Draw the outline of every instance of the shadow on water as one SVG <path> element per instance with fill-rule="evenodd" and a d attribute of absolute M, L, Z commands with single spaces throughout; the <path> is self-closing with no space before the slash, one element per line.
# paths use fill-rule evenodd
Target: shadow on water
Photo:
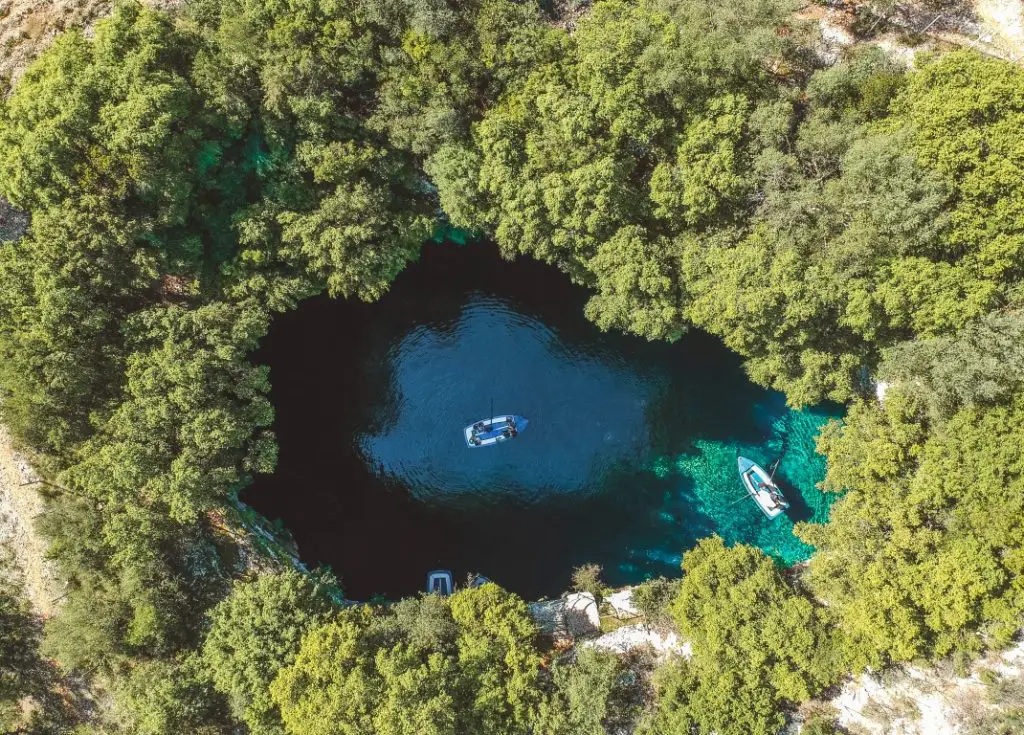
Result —
<path fill-rule="evenodd" d="M 787 509 L 786 514 L 792 523 L 809 522 L 814 522 L 815 510 L 805 499 L 803 495 L 799 490 L 788 485 L 786 482 L 779 480 L 777 483 L 789 502 L 791 506 Z"/>
<path fill-rule="evenodd" d="M 376 305 L 316 298 L 277 318 L 256 359 L 271 366 L 280 455 L 277 473 L 259 478 L 244 498 L 268 517 L 281 519 L 296 537 L 305 561 L 332 565 L 352 598 L 407 594 L 421 588 L 427 568 L 451 567 L 458 577 L 475 570 L 528 597 L 556 594 L 567 586 L 573 565 L 600 562 L 610 584 L 630 583 L 658 574 L 677 575 L 682 552 L 706 534 L 756 544 L 786 564 L 805 558 L 811 550 L 791 534 L 792 520 L 825 520 L 831 500 L 816 489 L 825 467 L 812 445 L 819 426 L 838 413 L 837 406 L 797 412 L 787 409 L 782 396 L 749 383 L 737 358 L 707 334 L 693 332 L 671 346 L 599 331 L 581 316 L 587 295 L 554 269 L 531 260 L 502 261 L 491 245 L 429 245 Z M 740 452 L 765 465 L 781 457 L 778 478 L 793 506 L 789 517 L 769 522 L 746 497 L 735 470 Z M 531 425 L 514 441 L 494 448 L 467 449 L 461 427 L 488 414 L 493 399 L 495 412 L 527 415 Z"/>

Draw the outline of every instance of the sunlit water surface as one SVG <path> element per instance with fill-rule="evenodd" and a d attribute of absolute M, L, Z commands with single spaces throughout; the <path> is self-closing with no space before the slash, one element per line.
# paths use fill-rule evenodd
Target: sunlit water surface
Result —
<path fill-rule="evenodd" d="M 260 479 L 245 497 L 260 511 L 283 522 L 295 535 L 307 562 L 331 564 L 352 597 L 407 594 L 420 588 L 428 568 L 451 567 L 459 578 L 475 570 L 528 597 L 557 594 L 567 586 L 572 567 L 588 561 L 602 564 L 609 584 L 633 583 L 653 575 L 678 576 L 682 552 L 708 533 L 757 545 L 786 564 L 800 561 L 812 551 L 792 534 L 793 521 L 824 521 L 831 499 L 816 488 L 824 473 L 824 460 L 814 452 L 814 437 L 823 423 L 839 414 L 834 407 L 792 412 L 781 395 L 750 384 L 738 359 L 707 334 L 691 333 L 672 345 L 601 332 L 581 316 L 587 293 L 550 268 L 530 261 L 502 262 L 489 246 L 430 245 L 376 305 L 317 299 L 278 319 L 258 358 L 271 364 L 281 455 L 277 474 Z M 777 479 L 793 505 L 787 516 L 768 521 L 743 491 L 735 468 L 738 453 L 765 464 L 781 458 Z M 496 413 L 519 413 L 531 422 L 516 440 L 493 447 L 468 449 L 461 428 L 491 413 Z"/>

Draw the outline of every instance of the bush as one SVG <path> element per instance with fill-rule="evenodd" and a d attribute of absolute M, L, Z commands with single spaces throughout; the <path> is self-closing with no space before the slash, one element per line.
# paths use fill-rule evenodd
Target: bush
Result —
<path fill-rule="evenodd" d="M 572 576 L 572 590 L 579 592 L 591 593 L 599 605 L 602 601 L 606 588 L 601 579 L 603 570 L 601 566 L 596 564 L 585 564 L 574 569 Z"/>
<path fill-rule="evenodd" d="M 661 628 L 672 624 L 672 618 L 669 607 L 677 594 L 681 583 L 677 580 L 670 580 L 660 577 L 646 581 L 632 589 L 631 601 L 649 625 Z"/>

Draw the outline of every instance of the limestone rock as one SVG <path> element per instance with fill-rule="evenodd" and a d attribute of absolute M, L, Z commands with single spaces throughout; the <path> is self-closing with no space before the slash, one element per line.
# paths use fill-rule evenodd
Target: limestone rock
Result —
<path fill-rule="evenodd" d="M 580 638 L 590 636 L 600 631 L 600 619 L 598 606 L 594 597 L 589 593 L 568 593 L 562 599 L 533 602 L 528 605 L 530 613 L 542 633 L 549 635 L 557 641 L 571 643 Z"/>
<path fill-rule="evenodd" d="M 687 642 L 681 641 L 676 633 L 672 632 L 663 633 L 642 624 L 634 624 L 621 627 L 596 639 L 585 642 L 583 646 L 596 648 L 610 651 L 620 654 L 624 654 L 634 649 L 646 646 L 650 646 L 660 658 L 669 655 L 676 655 L 688 658 L 692 655 L 691 644 Z"/>
<path fill-rule="evenodd" d="M 600 631 L 600 616 L 597 601 L 591 593 L 585 592 L 569 593 L 565 597 L 565 608 L 564 612 L 567 629 L 574 639 L 595 633 Z"/>
<path fill-rule="evenodd" d="M 639 611 L 632 602 L 632 596 L 633 588 L 627 587 L 610 594 L 604 600 L 612 609 L 616 615 L 622 618 L 634 617 L 639 615 Z"/>
<path fill-rule="evenodd" d="M 528 604 L 529 611 L 541 632 L 559 640 L 567 636 L 564 615 L 564 603 L 562 599 L 533 602 Z"/>

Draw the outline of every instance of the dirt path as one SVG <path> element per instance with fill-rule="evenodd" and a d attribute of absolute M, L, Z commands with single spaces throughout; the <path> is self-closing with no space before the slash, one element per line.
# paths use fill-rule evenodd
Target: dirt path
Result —
<path fill-rule="evenodd" d="M 34 528 L 34 520 L 44 511 L 44 502 L 36 490 L 38 479 L 26 460 L 14 450 L 10 437 L 6 429 L 0 425 L 0 542 L 8 544 L 14 553 L 16 562 L 24 576 L 26 594 L 38 613 L 44 617 L 52 616 L 63 596 L 66 585 L 58 578 L 54 564 L 45 557 L 47 544 Z"/>
<path fill-rule="evenodd" d="M 1024 2 L 1020 0 L 976 0 L 975 9 L 980 22 L 993 36 L 993 44 L 1005 48 L 1008 52 L 1019 59 L 1024 59 Z"/>
<path fill-rule="evenodd" d="M 841 0 L 828 0 L 827 4 L 810 3 L 799 12 L 797 17 L 818 24 L 820 32 L 819 55 L 825 63 L 833 63 L 842 57 L 844 49 L 856 46 L 877 46 L 891 56 L 909 66 L 913 65 L 915 57 L 920 52 L 942 52 L 960 48 L 968 48 L 993 57 L 1024 64 L 1024 0 L 970 0 L 938 12 L 919 2 L 900 2 L 885 11 L 876 10 L 874 30 L 865 37 L 858 37 L 854 32 L 855 18 L 866 4 Z"/>
<path fill-rule="evenodd" d="M 6 79 L 13 83 L 23 72 L 27 65 L 65 29 L 90 27 L 96 20 L 108 14 L 113 6 L 109 0 L 0 0 L 0 79 Z"/>
<path fill-rule="evenodd" d="M 84 28 L 88 32 L 95 22 L 109 14 L 113 10 L 114 0 L 0 0 L 0 91 L 6 83 L 13 85 L 32 61 L 64 31 L 75 28 Z M 184 0 L 143 0 L 144 4 L 157 8 L 170 9 L 183 5 Z"/>

